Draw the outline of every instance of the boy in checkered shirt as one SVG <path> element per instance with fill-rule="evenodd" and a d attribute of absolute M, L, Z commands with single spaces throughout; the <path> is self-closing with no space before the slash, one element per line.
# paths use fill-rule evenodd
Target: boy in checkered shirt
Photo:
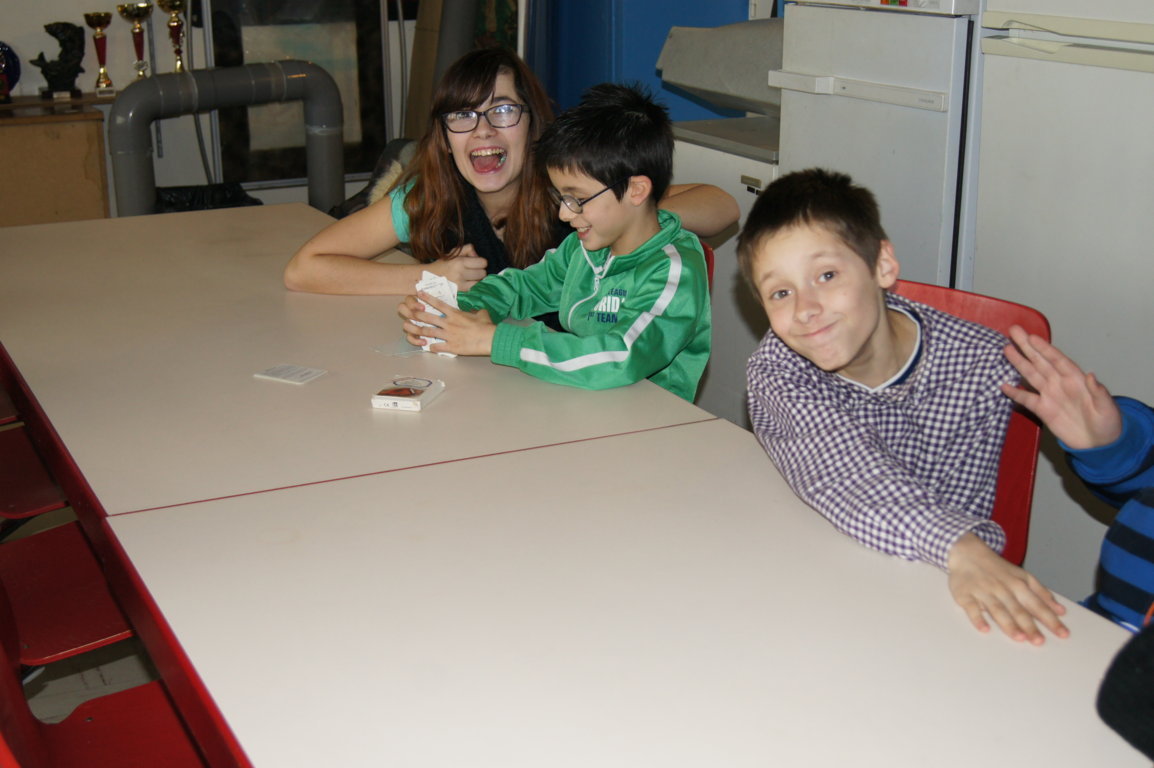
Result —
<path fill-rule="evenodd" d="M 845 533 L 881 552 L 933 564 L 949 572 L 949 590 L 977 629 L 989 632 L 987 616 L 1014 640 L 1043 643 L 1039 623 L 1061 638 L 1069 633 L 1059 618 L 1065 609 L 1035 577 L 1000 557 L 1005 533 L 990 519 L 1001 449 L 1011 405 L 999 386 L 1017 377 L 1002 353 L 1007 339 L 993 331 L 886 291 L 898 280 L 899 266 L 882 226 L 874 196 L 843 174 L 814 169 L 786 175 L 771 185 L 756 201 L 738 241 L 740 267 L 767 312 L 771 328 L 748 363 L 749 408 L 755 434 L 795 492 Z"/>

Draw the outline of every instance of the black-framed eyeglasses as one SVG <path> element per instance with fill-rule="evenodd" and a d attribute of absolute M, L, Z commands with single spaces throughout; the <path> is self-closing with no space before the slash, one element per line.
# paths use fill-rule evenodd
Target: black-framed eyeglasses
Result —
<path fill-rule="evenodd" d="M 466 133 L 475 130 L 482 115 L 493 128 L 508 128 L 517 125 L 521 120 L 523 113 L 530 111 L 528 105 L 518 104 L 500 104 L 483 111 L 471 110 L 459 110 L 442 114 L 441 118 L 448 131 L 456 133 Z"/>
<path fill-rule="evenodd" d="M 617 186 L 630 178 L 627 177 L 610 184 L 592 195 L 583 199 L 579 199 L 572 195 L 568 194 L 563 194 L 554 188 L 550 188 L 549 192 L 555 204 L 562 204 L 574 214 L 582 214 L 584 205 L 592 200 Z"/>

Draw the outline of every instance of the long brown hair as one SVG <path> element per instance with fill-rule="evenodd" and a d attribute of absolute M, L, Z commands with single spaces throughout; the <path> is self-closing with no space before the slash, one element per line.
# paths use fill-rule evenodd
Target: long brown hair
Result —
<path fill-rule="evenodd" d="M 500 72 L 505 71 L 512 73 L 519 100 L 529 106 L 530 131 L 516 198 L 505 220 L 504 243 L 512 266 L 524 267 L 539 261 L 547 249 L 555 246 L 553 222 L 557 210 L 548 195 L 549 183 L 547 177 L 534 161 L 532 147 L 554 116 L 547 96 L 540 82 L 516 54 L 503 48 L 486 48 L 469 52 L 456 61 L 444 74 L 434 94 L 425 132 L 418 144 L 413 161 L 396 185 L 414 184 L 405 199 L 405 208 L 410 220 L 410 242 L 414 256 L 425 263 L 443 257 L 460 245 L 464 230 L 463 215 L 468 193 L 468 183 L 457 170 L 440 116 L 446 112 L 474 107 L 489 97 Z"/>

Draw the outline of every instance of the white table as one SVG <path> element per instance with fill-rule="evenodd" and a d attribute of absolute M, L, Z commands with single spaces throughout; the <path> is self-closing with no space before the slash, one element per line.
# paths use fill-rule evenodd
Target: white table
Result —
<path fill-rule="evenodd" d="M 722 420 L 115 517 L 110 524 L 254 766 L 578 767 L 779 766 L 1136 766 L 1149 764 L 1099 721 L 1092 706 L 1100 676 L 1127 633 L 1069 602 L 1071 638 L 1034 647 L 975 632 L 949 597 L 941 571 L 873 553 L 841 535 L 794 497 L 749 434 Z"/>
<path fill-rule="evenodd" d="M 550 384 L 479 358 L 451 359 L 425 353 L 392 356 L 412 349 L 403 340 L 394 297 L 340 297 L 290 293 L 281 284 L 282 269 L 295 249 L 331 219 L 303 203 L 13 228 L 0 230 L 0 339 L 108 514 L 221 497 L 709 419 L 714 417 L 648 382 L 609 392 L 593 392 Z M 420 415 L 373 410 L 368 401 L 395 373 L 444 379 L 447 389 L 430 410 Z M 253 379 L 254 373 L 282 362 L 326 369 L 328 375 L 302 386 Z"/>
<path fill-rule="evenodd" d="M 1092 708 L 1098 680 L 1126 633 L 1074 605 L 1068 621 L 1074 636 L 1036 649 L 973 631 L 948 596 L 941 572 L 871 553 L 839 534 L 792 496 L 751 436 L 648 383 L 599 393 L 550 385 L 484 360 L 390 355 L 401 347 L 394 299 L 310 296 L 285 292 L 279 274 L 291 251 L 329 220 L 306 206 L 271 206 L 1 230 L 0 235 L 0 339 L 88 486 L 68 485 L 138 630 L 202 740 L 220 714 L 253 765 L 589 766 L 772 765 L 1139 765 L 1145 761 L 1099 722 Z M 446 379 L 447 392 L 424 414 L 374 412 L 367 397 L 395 372 Z M 326 368 L 330 374 L 302 387 L 254 380 L 252 372 L 283 362 Z"/>

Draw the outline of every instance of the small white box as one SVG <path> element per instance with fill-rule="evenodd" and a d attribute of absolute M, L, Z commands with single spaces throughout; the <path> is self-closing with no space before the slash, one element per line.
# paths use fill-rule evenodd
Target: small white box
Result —
<path fill-rule="evenodd" d="M 405 411 L 421 411 L 443 391 L 445 386 L 443 381 L 407 376 L 395 376 L 387 386 L 371 397 L 371 403 L 374 408 Z"/>

